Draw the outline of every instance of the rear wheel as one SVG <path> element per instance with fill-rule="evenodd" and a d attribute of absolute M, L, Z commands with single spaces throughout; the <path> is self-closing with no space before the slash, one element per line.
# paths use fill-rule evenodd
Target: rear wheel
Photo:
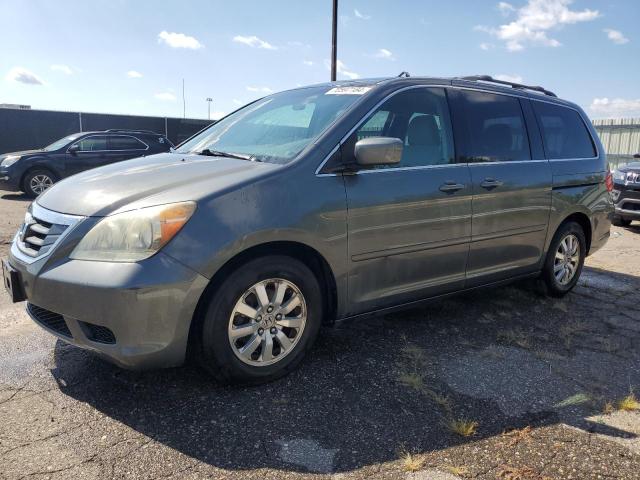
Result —
<path fill-rule="evenodd" d="M 576 285 L 582 270 L 586 254 L 586 242 L 584 232 L 581 226 L 575 222 L 569 222 L 560 226 L 552 240 L 542 272 L 542 278 L 547 287 L 547 291 L 551 296 L 560 297 L 564 296 Z"/>
<path fill-rule="evenodd" d="M 55 176 L 49 171 L 45 169 L 36 169 L 28 172 L 25 176 L 23 184 L 23 191 L 29 196 L 33 198 L 38 196 L 52 186 L 55 182 Z"/>
<path fill-rule="evenodd" d="M 322 312 L 321 289 L 313 272 L 300 261 L 284 256 L 267 256 L 246 263 L 229 276 L 210 299 L 203 321 L 198 359 L 199 363 L 216 378 L 225 383 L 262 383 L 281 377 L 297 367 L 314 342 L 321 324 Z"/>

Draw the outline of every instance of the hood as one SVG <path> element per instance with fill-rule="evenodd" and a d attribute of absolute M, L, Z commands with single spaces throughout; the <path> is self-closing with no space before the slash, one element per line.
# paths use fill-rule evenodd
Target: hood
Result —
<path fill-rule="evenodd" d="M 631 162 L 618 169 L 619 171 L 624 172 L 640 170 L 640 162 Z"/>
<path fill-rule="evenodd" d="M 88 216 L 105 216 L 118 210 L 122 211 L 154 205 L 205 198 L 273 171 L 279 167 L 273 164 L 254 162 L 223 157 L 210 157 L 170 153 L 164 153 L 118 163 L 90 170 L 70 177 L 56 184 L 37 198 L 37 203 L 44 208 L 66 214 Z"/>
<path fill-rule="evenodd" d="M 15 152 L 11 152 L 0 154 L 0 160 L 8 156 L 25 156 L 35 154 L 42 153 L 42 150 L 36 150 L 28 150 Z"/>

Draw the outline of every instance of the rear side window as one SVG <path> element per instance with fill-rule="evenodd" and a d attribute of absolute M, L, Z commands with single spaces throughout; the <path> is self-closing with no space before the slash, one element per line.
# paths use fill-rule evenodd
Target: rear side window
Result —
<path fill-rule="evenodd" d="M 133 137 L 127 136 L 112 136 L 109 140 L 110 150 L 145 150 L 148 146 L 137 139 Z"/>
<path fill-rule="evenodd" d="M 463 131 L 461 136 L 467 139 L 460 155 L 463 162 L 485 162 L 530 160 L 531 156 L 528 136 L 520 102 L 516 97 L 473 91 L 460 91 L 457 97 L 459 103 L 456 110 L 460 126 Z"/>
<path fill-rule="evenodd" d="M 537 116 L 542 135 L 547 158 L 552 159 L 565 159 L 592 158 L 597 155 L 590 135 L 579 113 L 572 109 L 544 102 L 534 101 L 532 103 Z"/>

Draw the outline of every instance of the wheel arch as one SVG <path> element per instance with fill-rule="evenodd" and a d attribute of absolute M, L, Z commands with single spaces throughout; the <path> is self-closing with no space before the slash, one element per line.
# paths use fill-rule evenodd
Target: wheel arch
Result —
<path fill-rule="evenodd" d="M 320 252 L 306 244 L 294 241 L 273 241 L 252 246 L 232 257 L 215 272 L 201 296 L 194 312 L 189 331 L 187 354 L 190 355 L 196 342 L 196 336 L 201 326 L 208 302 L 225 277 L 231 272 L 246 263 L 257 258 L 272 255 L 284 255 L 300 261 L 312 270 L 321 287 L 323 300 L 323 323 L 333 323 L 336 317 L 337 305 L 337 287 L 335 275 L 328 262 Z"/>
<path fill-rule="evenodd" d="M 34 163 L 26 167 L 20 178 L 20 188 L 25 188 L 25 182 L 27 175 L 28 175 L 35 170 L 44 170 L 50 172 L 54 176 L 54 180 L 59 180 L 61 177 L 60 173 L 53 168 L 52 168 L 47 164 L 42 163 L 38 163 L 38 159 L 34 159 Z"/>
<path fill-rule="evenodd" d="M 560 222 L 556 228 L 556 232 L 563 225 L 571 221 L 578 223 L 582 228 L 584 232 L 585 236 L 587 256 L 590 250 L 592 239 L 592 232 L 593 230 L 589 216 L 583 212 L 575 212 L 568 215 Z"/>

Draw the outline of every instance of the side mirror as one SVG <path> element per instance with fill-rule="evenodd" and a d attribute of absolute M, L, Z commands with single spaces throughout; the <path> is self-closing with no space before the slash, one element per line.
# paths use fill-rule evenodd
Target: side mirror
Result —
<path fill-rule="evenodd" d="M 391 165 L 398 164 L 401 160 L 403 148 L 403 141 L 397 138 L 387 137 L 372 137 L 360 140 L 356 143 L 354 152 L 357 164 L 366 167 L 381 165 Z"/>
<path fill-rule="evenodd" d="M 74 144 L 70 146 L 67 151 L 68 153 L 75 154 L 79 151 L 79 146 L 78 144 Z"/>
<path fill-rule="evenodd" d="M 635 158 L 640 158 L 640 153 L 637 153 L 632 156 Z"/>

